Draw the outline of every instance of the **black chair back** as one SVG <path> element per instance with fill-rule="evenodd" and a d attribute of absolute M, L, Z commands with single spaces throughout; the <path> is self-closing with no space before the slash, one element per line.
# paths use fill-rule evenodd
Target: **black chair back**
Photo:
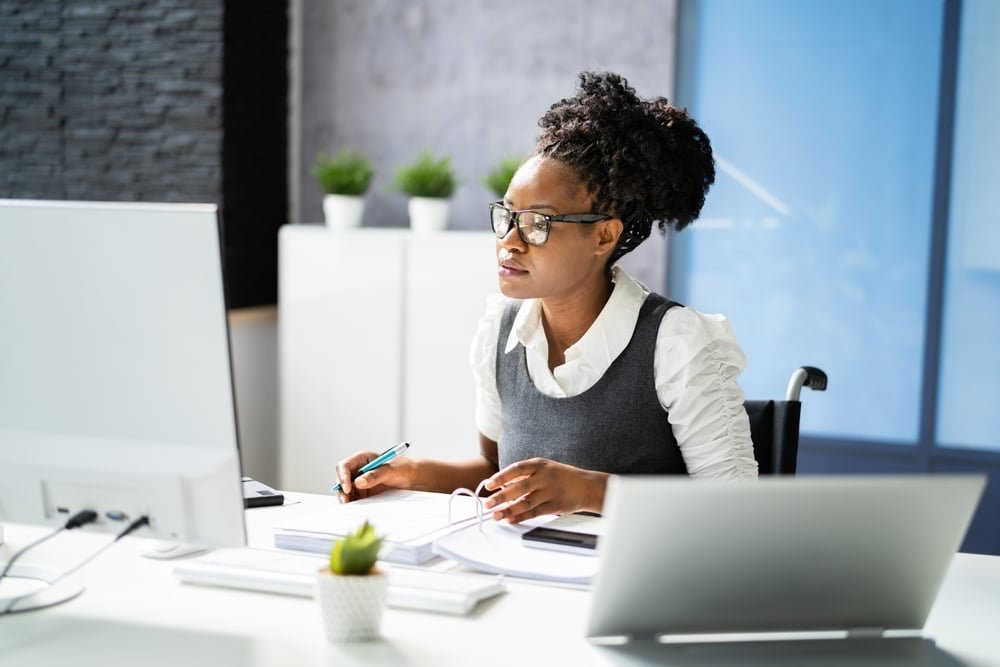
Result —
<path fill-rule="evenodd" d="M 826 391 L 828 380 L 826 373 L 817 367 L 801 366 L 792 373 L 787 387 L 785 400 L 746 400 L 744 404 L 749 418 L 752 442 L 759 475 L 792 474 L 796 473 L 801 410 L 800 393 L 803 386 L 818 391 Z"/>
<path fill-rule="evenodd" d="M 744 403 L 749 419 L 754 452 L 760 475 L 787 474 L 794 474 L 796 470 L 801 402 L 797 401 L 749 400 Z"/>

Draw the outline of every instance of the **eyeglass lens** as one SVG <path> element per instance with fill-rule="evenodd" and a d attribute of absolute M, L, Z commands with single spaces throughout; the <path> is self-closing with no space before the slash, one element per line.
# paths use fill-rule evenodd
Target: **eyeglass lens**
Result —
<path fill-rule="evenodd" d="M 498 238 L 503 238 L 509 231 L 512 217 L 516 215 L 516 222 L 521 238 L 527 243 L 534 245 L 543 245 L 548 238 L 549 224 L 544 215 L 539 213 L 529 211 L 514 213 L 501 206 L 497 205 L 492 208 L 492 222 L 494 231 Z"/>

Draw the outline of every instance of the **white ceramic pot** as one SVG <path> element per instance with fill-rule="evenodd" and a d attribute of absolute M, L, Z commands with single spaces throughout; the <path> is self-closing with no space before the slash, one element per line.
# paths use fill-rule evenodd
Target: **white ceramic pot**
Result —
<path fill-rule="evenodd" d="M 388 575 L 382 572 L 364 575 L 335 575 L 326 567 L 317 572 L 316 597 L 319 603 L 326 637 L 333 642 L 353 642 L 372 641 L 379 638 L 381 620 L 387 595 Z"/>
<path fill-rule="evenodd" d="M 445 198 L 411 197 L 408 202 L 408 209 L 411 230 L 418 232 L 428 232 L 445 230 L 450 206 L 450 200 Z"/>
<path fill-rule="evenodd" d="M 360 227 L 364 208 L 364 197 L 360 195 L 348 195 L 326 194 L 323 200 L 323 208 L 326 225 L 333 229 L 347 229 Z"/>

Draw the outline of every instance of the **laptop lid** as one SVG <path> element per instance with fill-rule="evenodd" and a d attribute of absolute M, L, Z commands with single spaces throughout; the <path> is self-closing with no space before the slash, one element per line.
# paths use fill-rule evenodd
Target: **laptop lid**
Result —
<path fill-rule="evenodd" d="M 721 633 L 910 629 L 922 628 L 953 555 L 963 538 L 986 482 L 983 475 L 774 477 L 750 481 L 691 480 L 687 478 L 638 476 L 611 478 L 605 507 L 609 530 L 602 539 L 587 631 L 589 637 Z"/>

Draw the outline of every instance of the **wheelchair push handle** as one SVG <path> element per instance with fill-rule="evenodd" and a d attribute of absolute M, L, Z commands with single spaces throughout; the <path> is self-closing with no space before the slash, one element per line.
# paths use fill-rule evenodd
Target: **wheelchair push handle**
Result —
<path fill-rule="evenodd" d="M 799 401 L 802 387 L 808 387 L 816 391 L 822 391 L 826 390 L 828 380 L 826 373 L 817 367 L 807 366 L 801 366 L 793 372 L 788 384 L 786 392 L 786 400 L 791 401 Z"/>

